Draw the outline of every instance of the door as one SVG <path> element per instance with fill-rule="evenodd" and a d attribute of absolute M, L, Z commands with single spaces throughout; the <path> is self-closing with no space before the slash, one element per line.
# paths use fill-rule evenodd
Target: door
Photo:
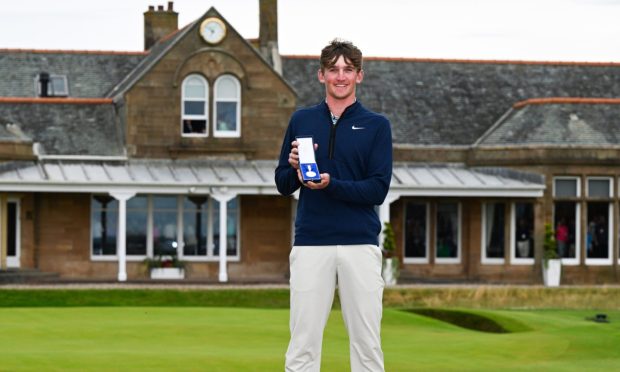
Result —
<path fill-rule="evenodd" d="M 9 199 L 7 202 L 7 241 L 6 239 L 7 247 L 7 267 L 17 268 L 20 267 L 20 244 L 19 205 L 19 201 Z"/>

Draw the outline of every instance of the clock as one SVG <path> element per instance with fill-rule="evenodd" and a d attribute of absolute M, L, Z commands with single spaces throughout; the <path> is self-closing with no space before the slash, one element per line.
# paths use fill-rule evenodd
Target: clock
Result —
<path fill-rule="evenodd" d="M 222 41 L 226 35 L 226 26 L 223 21 L 217 18 L 212 17 L 206 19 L 201 23 L 199 31 L 201 36 L 207 43 L 212 44 L 216 44 Z"/>

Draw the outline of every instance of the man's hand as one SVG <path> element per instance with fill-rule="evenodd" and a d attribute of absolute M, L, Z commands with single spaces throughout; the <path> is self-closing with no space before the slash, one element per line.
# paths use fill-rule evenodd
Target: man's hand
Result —
<path fill-rule="evenodd" d="M 299 160 L 298 147 L 299 143 L 296 140 L 291 143 L 291 151 L 289 155 L 288 161 L 292 168 L 299 170 Z M 318 148 L 318 144 L 315 143 L 314 146 L 315 152 Z"/>
<path fill-rule="evenodd" d="M 329 185 L 330 181 L 330 175 L 327 173 L 320 173 L 321 181 L 320 183 L 311 182 L 313 181 L 303 183 L 303 177 L 302 179 L 301 171 L 297 168 L 297 173 L 299 181 L 306 187 L 310 189 L 316 190 L 325 188 Z"/>

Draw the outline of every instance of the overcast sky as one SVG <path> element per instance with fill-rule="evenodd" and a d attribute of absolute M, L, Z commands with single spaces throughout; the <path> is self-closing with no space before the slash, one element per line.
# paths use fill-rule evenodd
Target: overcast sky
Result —
<path fill-rule="evenodd" d="M 279 0 L 279 46 L 282 54 L 304 54 L 317 55 L 325 44 L 335 37 L 347 38 L 360 46 L 366 56 L 441 58 L 620 62 L 620 0 Z M 12 0 L 0 2 L 0 48 L 103 50 L 136 51 L 143 49 L 143 13 L 151 5 L 167 5 L 167 1 L 143 0 Z M 176 0 L 173 7 L 179 14 L 179 27 L 184 26 L 202 15 L 213 5 L 246 39 L 258 37 L 258 0 Z"/>

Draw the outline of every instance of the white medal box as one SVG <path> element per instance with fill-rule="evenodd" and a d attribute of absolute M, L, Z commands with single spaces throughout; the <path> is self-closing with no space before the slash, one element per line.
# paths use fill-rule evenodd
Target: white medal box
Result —
<path fill-rule="evenodd" d="M 317 164 L 316 163 L 314 147 L 313 137 L 310 136 L 306 137 L 297 137 L 300 168 L 301 173 L 303 181 L 306 182 L 310 181 L 315 182 L 320 182 L 321 179 Z"/>

